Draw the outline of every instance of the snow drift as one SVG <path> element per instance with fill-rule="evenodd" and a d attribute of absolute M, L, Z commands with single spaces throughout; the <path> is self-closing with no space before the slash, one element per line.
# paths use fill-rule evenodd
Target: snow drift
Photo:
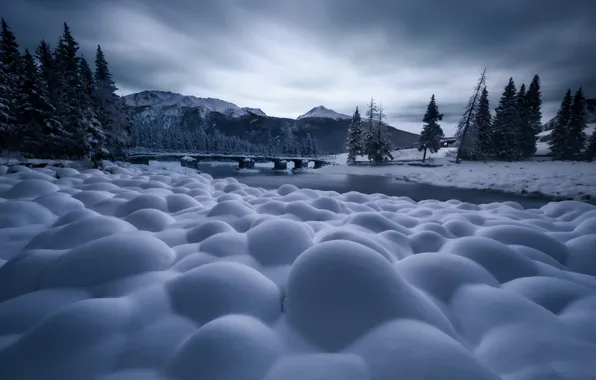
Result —
<path fill-rule="evenodd" d="M 322 192 L 285 185 L 274 191 L 248 187 L 231 178 L 215 180 L 208 175 L 121 164 L 104 173 L 94 170 L 12 167 L 0 167 L 0 194 L 0 379 L 203 380 L 313 380 L 472 379 L 476 380 L 589 379 L 596 373 L 596 254 L 596 207 L 578 202 L 552 203 L 538 210 L 526 210 L 514 203 L 476 205 L 454 201 L 415 201 L 376 194 Z"/>

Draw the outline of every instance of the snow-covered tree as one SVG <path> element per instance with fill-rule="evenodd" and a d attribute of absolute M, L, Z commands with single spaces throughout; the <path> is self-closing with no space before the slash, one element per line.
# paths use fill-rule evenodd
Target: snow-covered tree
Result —
<path fill-rule="evenodd" d="M 513 78 L 511 78 L 505 88 L 496 111 L 495 118 L 493 124 L 493 133 L 491 137 L 493 142 L 496 156 L 501 159 L 505 159 L 510 161 L 515 160 L 519 157 L 519 129 L 520 117 L 518 109 L 517 93 Z"/>
<path fill-rule="evenodd" d="M 555 125 L 550 135 L 550 139 L 548 142 L 552 155 L 554 159 L 565 159 L 567 154 L 567 150 L 566 146 L 567 142 L 567 136 L 571 117 L 573 100 L 572 97 L 571 89 L 568 89 L 557 113 L 555 121 Z"/>
<path fill-rule="evenodd" d="M 17 95 L 20 84 L 20 58 L 19 47 L 15 36 L 8 26 L 3 17 L 1 21 L 0 44 L 0 149 L 6 149 L 11 147 L 11 139 L 15 136 L 14 125 L 17 118 Z"/>
<path fill-rule="evenodd" d="M 9 140 L 13 133 L 15 117 L 14 116 L 14 111 L 12 99 L 13 95 L 13 90 L 8 80 L 8 76 L 5 70 L 5 65 L 0 61 L 0 151 L 9 147 Z"/>
<path fill-rule="evenodd" d="M 96 90 L 95 93 L 95 100 L 98 106 L 98 117 L 104 128 L 108 134 L 108 146 L 116 150 L 119 150 L 129 145 L 130 135 L 132 127 L 131 111 L 125 102 L 123 98 L 116 94 L 117 88 L 110 72 L 107 61 L 100 45 L 98 45 L 96 53 L 95 66 L 96 64 L 95 77 Z"/>
<path fill-rule="evenodd" d="M 566 158 L 576 160 L 581 158 L 586 142 L 586 137 L 585 130 L 587 126 L 586 121 L 586 101 L 581 87 L 576 93 L 573 100 L 566 138 Z"/>
<path fill-rule="evenodd" d="M 352 164 L 356 162 L 356 157 L 361 154 L 363 150 L 362 143 L 362 120 L 358 108 L 357 106 L 349 126 L 346 144 L 348 154 L 348 158 L 347 160 L 348 164 Z"/>
<path fill-rule="evenodd" d="M 79 106 L 81 114 L 81 119 L 80 132 L 85 155 L 90 158 L 96 167 L 100 165 L 101 160 L 107 156 L 108 152 L 106 145 L 107 136 L 97 116 L 96 105 L 93 97 L 96 91 L 95 83 L 92 71 L 83 56 L 79 61 L 79 69 L 80 87 L 81 95 L 79 99 Z"/>
<path fill-rule="evenodd" d="M 541 109 L 542 103 L 541 92 L 540 77 L 537 75 L 535 75 L 529 87 L 526 95 L 527 99 L 527 113 L 528 121 L 531 127 L 534 131 L 535 135 L 541 132 L 542 128 L 542 116 Z"/>
<path fill-rule="evenodd" d="M 527 94 L 525 84 L 522 84 L 517 94 L 517 98 L 519 117 L 519 122 L 518 126 L 519 132 L 518 151 L 518 155 L 524 157 L 532 157 L 536 152 L 536 143 L 537 139 L 535 130 L 530 121 L 529 113 L 530 113 Z"/>
<path fill-rule="evenodd" d="M 434 93 L 427 107 L 427 110 L 423 118 L 424 126 L 418 142 L 418 150 L 423 152 L 423 162 L 425 162 L 427 152 L 436 153 L 440 148 L 440 141 L 444 134 L 438 122 L 442 120 L 443 115 L 439 113 L 438 107 L 436 103 Z"/>
<path fill-rule="evenodd" d="M 375 138 L 374 129 L 375 123 L 378 117 L 378 107 L 375 102 L 373 97 L 371 98 L 370 103 L 367 105 L 365 127 L 363 133 L 362 154 L 366 155 L 371 161 L 374 156 L 375 146 Z"/>
<path fill-rule="evenodd" d="M 282 150 L 283 154 L 288 155 L 294 155 L 298 154 L 298 143 L 292 128 L 292 124 L 288 123 L 284 123 L 282 127 L 283 135 L 283 146 Z"/>
<path fill-rule="evenodd" d="M 275 142 L 272 136 L 271 131 L 269 128 L 267 131 L 267 154 L 270 155 L 274 155 L 276 150 L 275 147 Z"/>
<path fill-rule="evenodd" d="M 42 40 L 36 49 L 35 53 L 38 63 L 40 70 L 40 74 L 45 84 L 49 94 L 53 97 L 56 92 L 58 87 L 58 77 L 56 64 L 50 47 L 45 40 Z"/>
<path fill-rule="evenodd" d="M 475 117 L 474 123 L 477 135 L 476 140 L 476 152 L 478 157 L 484 159 L 493 154 L 493 147 L 491 138 L 492 118 L 490 111 L 490 108 L 487 88 L 484 87 L 480 96 L 478 104 L 478 108 Z"/>
<path fill-rule="evenodd" d="M 19 139 L 14 141 L 16 147 L 27 153 L 41 157 L 44 153 L 52 155 L 57 152 L 63 138 L 62 126 L 55 114 L 55 110 L 50 100 L 47 90 L 31 53 L 27 49 L 22 59 L 22 67 L 21 82 L 17 96 L 16 122 Z"/>
<path fill-rule="evenodd" d="M 455 136 L 458 143 L 456 162 L 458 162 L 462 159 L 476 159 L 479 154 L 477 151 L 478 127 L 475 123 L 476 118 L 476 114 L 478 111 L 481 92 L 486 86 L 486 68 L 481 75 L 475 88 L 472 95 L 470 97 L 464 113 L 458 124 Z"/>

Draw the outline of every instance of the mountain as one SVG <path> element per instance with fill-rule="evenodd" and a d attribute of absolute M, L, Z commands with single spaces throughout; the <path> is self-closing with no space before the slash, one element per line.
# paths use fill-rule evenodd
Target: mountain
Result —
<path fill-rule="evenodd" d="M 303 115 L 299 116 L 297 119 L 299 120 L 313 118 L 317 118 L 330 119 L 337 120 L 350 119 L 352 117 L 344 114 L 338 113 L 325 107 L 321 105 L 312 109 Z"/>
<path fill-rule="evenodd" d="M 587 114 L 586 123 L 588 124 L 592 123 L 596 123 L 596 98 L 592 98 L 590 99 L 586 99 L 587 107 Z M 556 120 L 556 116 L 543 125 L 542 130 L 545 131 L 552 130 L 555 126 Z"/>
<path fill-rule="evenodd" d="M 258 108 L 243 107 L 242 109 L 255 115 L 267 117 L 266 116 L 265 112 Z"/>
<path fill-rule="evenodd" d="M 186 138 L 194 138 L 204 132 L 211 135 L 220 134 L 230 137 L 235 137 L 256 144 L 267 145 L 269 134 L 279 144 L 290 131 L 296 138 L 304 140 L 309 135 L 317 140 L 319 150 L 323 153 L 338 153 L 344 151 L 350 117 L 336 113 L 322 112 L 328 116 L 321 117 L 321 107 L 315 107 L 320 110 L 298 119 L 280 118 L 267 116 L 259 109 L 241 108 L 232 103 L 216 99 L 195 97 L 160 91 L 146 91 L 125 96 L 126 103 L 131 106 L 133 113 L 133 137 L 141 147 L 156 148 Z M 394 147 L 404 147 L 413 145 L 418 139 L 418 135 L 390 127 L 387 132 Z"/>

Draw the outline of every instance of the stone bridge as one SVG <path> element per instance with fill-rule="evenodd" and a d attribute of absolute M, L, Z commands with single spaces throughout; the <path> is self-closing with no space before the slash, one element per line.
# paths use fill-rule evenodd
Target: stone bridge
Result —
<path fill-rule="evenodd" d="M 239 154 L 235 155 L 221 154 L 197 153 L 131 153 L 125 161 L 136 164 L 144 164 L 148 165 L 150 160 L 159 161 L 180 161 L 182 166 L 186 167 L 197 168 L 200 161 L 238 161 L 238 169 L 249 169 L 254 168 L 255 162 L 273 162 L 274 166 L 274 170 L 287 170 L 287 162 L 292 161 L 295 169 L 306 168 L 309 162 L 314 162 L 313 168 L 316 169 L 330 163 L 319 157 L 272 156 L 268 155 L 245 155 Z"/>

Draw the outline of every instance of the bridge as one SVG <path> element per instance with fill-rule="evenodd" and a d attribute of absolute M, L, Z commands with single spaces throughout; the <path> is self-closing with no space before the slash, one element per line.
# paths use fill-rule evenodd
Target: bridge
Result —
<path fill-rule="evenodd" d="M 249 169 L 254 168 L 255 162 L 273 162 L 274 166 L 273 170 L 287 170 L 287 162 L 294 162 L 294 169 L 307 168 L 309 162 L 314 162 L 313 168 L 316 169 L 330 163 L 321 157 L 282 156 L 242 154 L 225 154 L 203 153 L 177 152 L 152 152 L 148 153 L 138 152 L 130 152 L 126 160 L 131 163 L 148 165 L 150 161 L 180 161 L 182 166 L 198 169 L 198 163 L 202 161 L 238 161 L 238 169 Z"/>

